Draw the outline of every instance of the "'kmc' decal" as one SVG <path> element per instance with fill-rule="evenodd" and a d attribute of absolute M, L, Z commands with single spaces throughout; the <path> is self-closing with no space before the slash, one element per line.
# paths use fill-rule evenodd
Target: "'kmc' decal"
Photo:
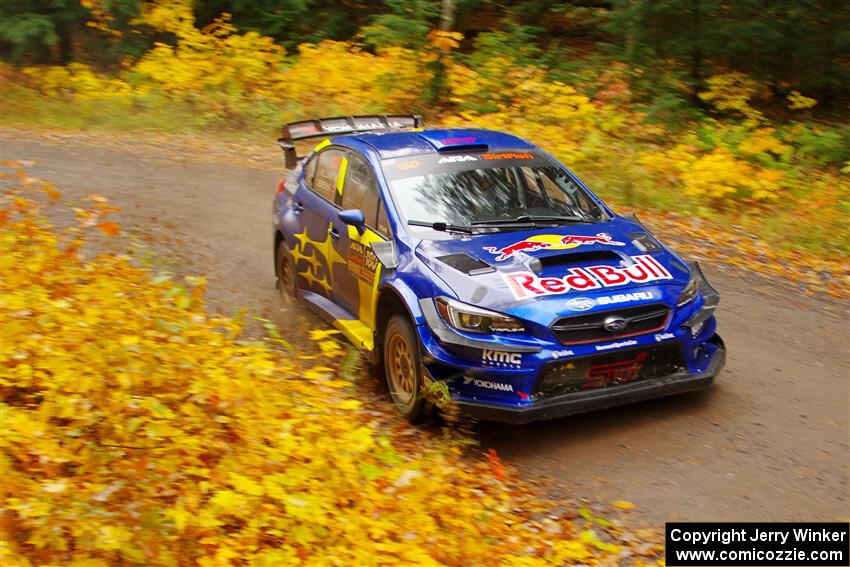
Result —
<path fill-rule="evenodd" d="M 540 277 L 533 273 L 524 271 L 501 274 L 516 299 L 564 294 L 573 291 L 582 291 L 620 286 L 632 283 L 644 283 L 654 281 L 672 279 L 672 274 L 650 255 L 631 256 L 634 262 L 631 266 L 619 267 L 601 265 L 584 268 L 570 268 L 563 277 Z"/>
<path fill-rule="evenodd" d="M 484 349 L 482 352 L 482 361 L 483 365 L 509 367 L 519 367 L 522 363 L 522 355 L 519 353 L 513 353 Z"/>

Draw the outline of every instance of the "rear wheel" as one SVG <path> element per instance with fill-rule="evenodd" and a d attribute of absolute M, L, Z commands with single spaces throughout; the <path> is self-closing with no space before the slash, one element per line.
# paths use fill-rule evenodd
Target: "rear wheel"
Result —
<path fill-rule="evenodd" d="M 421 420 L 430 414 L 431 407 L 422 394 L 422 373 L 418 342 L 416 336 L 407 319 L 401 315 L 395 315 L 389 320 L 383 335 L 383 364 L 387 384 L 390 394 L 397 409 L 405 418 L 414 423 Z"/>
<path fill-rule="evenodd" d="M 294 263 L 283 241 L 278 246 L 276 255 L 277 288 L 284 303 L 290 303 L 296 300 L 298 296 L 296 283 Z"/>

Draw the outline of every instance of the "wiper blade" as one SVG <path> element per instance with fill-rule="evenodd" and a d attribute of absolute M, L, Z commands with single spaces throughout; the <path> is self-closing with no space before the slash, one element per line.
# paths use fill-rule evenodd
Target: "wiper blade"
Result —
<path fill-rule="evenodd" d="M 522 219 L 532 221 L 546 221 L 565 222 L 578 223 L 591 224 L 598 221 L 591 220 L 585 217 L 573 215 L 555 215 L 551 216 L 541 215 L 526 215 L 517 217 L 517 220 Z"/>
<path fill-rule="evenodd" d="M 460 233 L 471 234 L 475 232 L 474 228 L 469 226 L 449 224 L 444 222 L 430 222 L 414 220 L 409 220 L 406 224 L 413 226 L 426 227 L 436 231 L 449 232 L 456 232 Z"/>
<path fill-rule="evenodd" d="M 510 225 L 520 223 L 551 222 L 590 223 L 596 222 L 586 218 L 577 216 L 522 215 L 511 219 L 503 219 L 481 220 L 472 221 L 471 225 L 475 226 L 500 225 Z"/>

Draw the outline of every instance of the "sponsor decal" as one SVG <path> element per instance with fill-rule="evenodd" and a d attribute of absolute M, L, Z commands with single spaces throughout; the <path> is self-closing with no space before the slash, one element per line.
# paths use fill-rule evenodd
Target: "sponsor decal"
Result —
<path fill-rule="evenodd" d="M 533 159 L 536 157 L 529 153 L 505 152 L 507 153 L 485 153 L 480 156 L 485 160 L 491 160 L 514 159 Z"/>
<path fill-rule="evenodd" d="M 296 136 L 314 133 L 322 131 L 313 124 L 311 123 L 307 124 L 295 125 L 289 126 L 289 131 L 291 135 Z"/>
<path fill-rule="evenodd" d="M 351 273 L 358 278 L 371 285 L 374 281 L 377 268 L 379 261 L 372 248 L 354 240 L 350 240 L 348 258 L 348 268 Z"/>
<path fill-rule="evenodd" d="M 476 142 L 477 138 L 475 137 L 449 137 L 451 138 L 446 138 L 442 140 L 443 145 L 448 145 L 471 144 Z"/>
<path fill-rule="evenodd" d="M 393 128 L 403 128 L 407 126 L 399 122 L 390 122 L 386 125 L 377 122 L 372 123 L 359 123 L 354 125 L 353 127 L 347 124 L 342 125 L 332 124 L 322 125 L 325 132 L 338 132 L 352 130 L 371 130 Z M 315 128 L 311 128 L 311 132 L 315 130 Z"/>
<path fill-rule="evenodd" d="M 470 155 L 460 155 L 456 156 L 445 156 L 439 159 L 438 164 L 455 163 L 469 162 L 474 161 L 478 161 L 478 158 Z"/>
<path fill-rule="evenodd" d="M 635 301 L 650 300 L 655 298 L 655 294 L 651 290 L 631 293 L 621 294 L 596 298 L 597 305 L 609 305 Z"/>
<path fill-rule="evenodd" d="M 512 385 L 506 383 L 483 380 L 468 376 L 464 376 L 464 385 L 474 384 L 477 387 L 508 392 L 513 392 L 514 390 Z"/>
<path fill-rule="evenodd" d="M 399 171 L 405 171 L 417 169 L 420 167 L 421 163 L 419 160 L 413 159 L 399 162 L 396 166 Z"/>
<path fill-rule="evenodd" d="M 620 286 L 630 284 L 672 279 L 669 271 L 650 255 L 632 256 L 633 265 L 625 267 L 601 265 L 584 268 L 570 268 L 563 277 L 540 277 L 533 273 L 524 271 L 501 274 L 515 298 L 519 300 L 531 297 L 566 294 L 571 291 L 582 291 Z"/>
<path fill-rule="evenodd" d="M 484 247 L 484 250 L 497 255 L 496 261 L 503 261 L 508 259 L 520 252 L 528 252 L 541 249 L 548 249 L 555 250 L 570 249 L 585 245 L 601 244 L 615 246 L 624 246 L 624 242 L 614 241 L 608 233 L 599 233 L 595 236 L 569 235 L 541 234 L 533 236 L 500 249 L 495 247 Z"/>
<path fill-rule="evenodd" d="M 634 359 L 618 362 L 591 365 L 588 370 L 587 380 L 582 384 L 582 388 L 592 388 L 605 387 L 612 383 L 625 383 L 635 380 L 639 375 L 641 369 L 647 357 L 647 352 L 641 352 Z"/>
<path fill-rule="evenodd" d="M 595 346 L 596 351 L 603 351 L 622 348 L 630 346 L 633 346 L 637 344 L 637 340 L 625 340 L 627 341 L 622 341 L 608 344 Z"/>
<path fill-rule="evenodd" d="M 574 351 L 570 350 L 562 350 L 558 351 L 553 351 L 550 356 L 554 359 L 558 359 L 571 356 L 574 356 Z"/>
<path fill-rule="evenodd" d="M 666 340 L 672 339 L 674 338 L 674 334 L 670 333 L 662 333 L 658 334 L 655 334 L 655 340 L 656 342 L 660 342 Z"/>
<path fill-rule="evenodd" d="M 591 308 L 595 305 L 612 305 L 621 303 L 645 300 L 650 300 L 656 297 L 654 292 L 648 291 L 637 292 L 592 298 L 579 297 L 570 299 L 565 303 L 566 307 L 574 311 L 585 311 Z"/>
<path fill-rule="evenodd" d="M 527 252 L 539 249 L 551 247 L 550 243 L 544 241 L 530 240 L 525 240 L 510 245 L 506 247 L 499 249 L 495 247 L 484 247 L 484 250 L 493 254 L 500 254 L 496 259 L 498 261 L 506 260 L 518 252 Z"/>
<path fill-rule="evenodd" d="M 519 353 L 512 353 L 485 349 L 482 352 L 482 363 L 489 366 L 512 367 L 519 367 L 522 363 L 522 355 Z"/>

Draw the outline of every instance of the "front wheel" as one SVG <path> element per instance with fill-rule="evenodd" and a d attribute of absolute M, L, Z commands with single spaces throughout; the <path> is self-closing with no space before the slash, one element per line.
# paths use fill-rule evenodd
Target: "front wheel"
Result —
<path fill-rule="evenodd" d="M 383 336 L 383 362 L 387 385 L 394 404 L 401 415 L 413 423 L 420 421 L 430 414 L 431 406 L 422 395 L 422 371 L 417 337 L 407 319 L 401 315 L 394 315 L 388 323 Z"/>

